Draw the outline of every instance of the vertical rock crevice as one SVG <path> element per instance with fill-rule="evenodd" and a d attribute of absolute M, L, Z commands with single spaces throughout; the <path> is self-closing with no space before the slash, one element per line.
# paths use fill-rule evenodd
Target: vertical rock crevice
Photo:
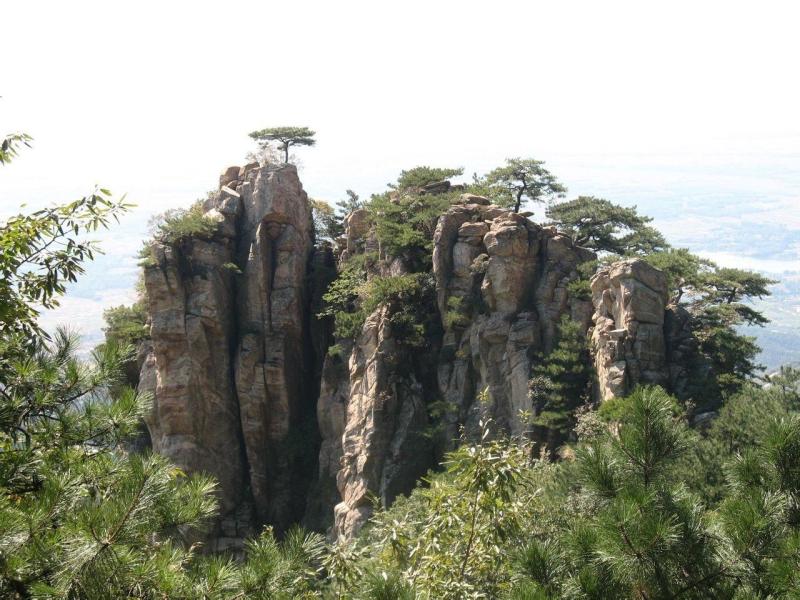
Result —
<path fill-rule="evenodd" d="M 150 248 L 154 259 L 144 274 L 152 344 L 143 361 L 140 388 L 154 394 L 154 409 L 146 420 L 156 451 L 166 455 L 186 470 L 208 472 L 219 481 L 219 495 L 223 514 L 214 536 L 242 537 L 239 525 L 220 531 L 229 518 L 274 526 L 282 532 L 301 517 L 306 483 L 297 484 L 298 446 L 302 446 L 300 427 L 314 392 L 314 354 L 303 351 L 307 341 L 310 304 L 306 289 L 313 247 L 313 231 L 309 204 L 293 166 L 271 167 L 252 164 L 226 170 L 220 179 L 220 190 L 204 202 L 205 218 L 217 221 L 216 232 L 207 239 L 190 236 L 177 243 L 154 242 Z"/>

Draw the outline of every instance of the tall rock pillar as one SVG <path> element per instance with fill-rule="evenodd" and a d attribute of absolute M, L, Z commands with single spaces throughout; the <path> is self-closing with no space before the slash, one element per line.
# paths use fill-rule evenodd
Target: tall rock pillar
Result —
<path fill-rule="evenodd" d="M 591 340 L 597 378 L 596 392 L 598 400 L 603 401 L 614 397 L 625 396 L 638 384 L 655 384 L 667 386 L 669 379 L 664 331 L 665 309 L 668 298 L 667 282 L 664 273 L 639 259 L 630 259 L 617 262 L 599 270 L 591 280 L 592 299 L 594 307 L 594 327 Z"/>
<path fill-rule="evenodd" d="M 188 235 L 174 242 L 156 241 L 151 245 L 151 258 L 144 275 L 152 341 L 142 367 L 140 389 L 153 393 L 154 409 L 146 420 L 156 450 L 190 472 L 208 472 L 220 482 L 219 495 L 224 514 L 253 503 L 258 521 L 285 528 L 302 516 L 302 484 L 295 476 L 295 464 L 301 460 L 302 444 L 294 443 L 301 419 L 301 407 L 307 405 L 314 369 L 305 342 L 309 308 L 306 285 L 313 240 L 311 209 L 293 165 L 259 167 L 257 163 L 227 169 L 220 178 L 220 190 L 203 203 L 204 218 L 217 222 L 213 234 Z M 314 438 L 301 440 L 316 449 Z"/>

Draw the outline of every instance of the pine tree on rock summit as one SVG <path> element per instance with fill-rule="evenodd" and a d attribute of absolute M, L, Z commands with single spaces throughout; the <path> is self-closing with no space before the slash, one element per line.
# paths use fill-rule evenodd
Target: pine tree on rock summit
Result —
<path fill-rule="evenodd" d="M 268 146 L 270 142 L 277 142 L 280 148 L 284 153 L 284 163 L 289 163 L 289 148 L 292 146 L 313 146 L 317 142 L 314 138 L 315 132 L 306 127 L 274 127 L 253 131 L 248 135 L 257 142 L 262 149 Z"/>

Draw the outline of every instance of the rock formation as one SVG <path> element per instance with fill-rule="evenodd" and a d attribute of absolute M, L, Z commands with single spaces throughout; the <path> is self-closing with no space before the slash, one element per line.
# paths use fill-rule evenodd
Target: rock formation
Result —
<path fill-rule="evenodd" d="M 534 355 L 551 350 L 560 316 L 568 313 L 588 327 L 591 314 L 590 301 L 569 297 L 567 283 L 578 278 L 577 265 L 594 257 L 593 253 L 574 246 L 568 238 L 508 210 L 493 206 L 479 196 L 468 195 L 439 218 L 433 242 L 433 264 L 438 310 L 444 330 L 431 366 L 432 395 L 423 383 L 427 376 L 419 369 L 409 372 L 384 306 L 368 317 L 347 358 L 347 369 L 327 366 L 342 358 L 328 358 L 319 406 L 322 446 L 320 468 L 329 478 L 336 456 L 342 456 L 336 479 L 341 501 L 335 507 L 334 535 L 352 536 L 372 512 L 372 497 L 388 504 L 397 494 L 408 492 L 418 477 L 434 464 L 434 453 L 426 430 L 430 425 L 426 407 L 431 395 L 445 402 L 446 409 L 440 435 L 445 448 L 452 445 L 463 425 L 468 435 L 476 432 L 480 416 L 491 416 L 498 427 L 513 434 L 521 434 L 526 425 L 519 412 L 532 408 L 527 385 Z M 347 253 L 358 252 L 356 239 L 363 240 L 362 246 L 372 246 L 361 215 L 354 215 L 346 222 L 345 245 Z M 480 391 L 488 388 L 489 404 L 482 405 L 475 400 Z M 328 437 L 329 432 L 342 440 L 340 444 Z"/>
<path fill-rule="evenodd" d="M 314 404 L 313 360 L 307 344 L 310 294 L 307 277 L 314 242 L 309 204 L 293 166 L 261 167 L 255 164 L 227 169 L 220 178 L 220 190 L 205 202 L 205 218 L 216 220 L 216 232 L 207 239 L 194 235 L 173 243 L 152 243 L 150 263 L 144 272 L 152 344 L 143 362 L 140 389 L 150 391 L 154 397 L 153 412 L 146 418 L 154 448 L 185 469 L 210 473 L 219 481 L 219 496 L 224 515 L 236 514 L 252 504 L 257 522 L 274 524 L 280 531 L 299 519 L 309 472 L 297 472 L 298 453 L 290 451 L 291 444 L 307 444 L 307 453 L 316 451 L 316 429 L 302 429 Z"/>
<path fill-rule="evenodd" d="M 591 280 L 592 299 L 595 310 L 592 336 L 597 382 L 595 390 L 599 401 L 625 395 L 638 384 L 658 384 L 666 387 L 670 379 L 665 343 L 664 324 L 668 294 L 666 278 L 663 273 L 638 258 L 615 263 L 598 271 Z"/>
<path fill-rule="evenodd" d="M 205 471 L 218 479 L 223 514 L 212 537 L 212 547 L 226 548 L 264 523 L 282 530 L 296 522 L 346 538 L 355 534 L 371 514 L 374 500 L 386 505 L 405 492 L 463 435 L 475 436 L 480 419 L 489 417 L 498 431 L 529 436 L 531 368 L 556 345 L 560 318 L 566 314 L 590 332 L 597 377 L 595 392 L 598 401 L 626 393 L 639 383 L 657 383 L 679 390 L 686 378 L 679 359 L 692 348 L 684 313 L 668 307 L 665 275 L 640 260 L 623 261 L 602 269 L 591 280 L 591 300 L 575 286 L 580 265 L 596 257 L 551 227 L 543 227 L 480 196 L 466 194 L 439 217 L 435 228 L 429 301 L 415 308 L 433 323 L 423 347 L 411 348 L 394 319 L 396 307 L 383 304 L 367 316 L 356 339 L 333 341 L 330 321 L 316 317 L 322 307 L 321 295 L 336 273 L 336 265 L 364 252 L 378 257 L 367 276 L 404 274 L 408 269 L 401 258 L 382 256 L 369 212 L 361 208 L 348 215 L 335 252 L 327 241 L 315 246 L 310 207 L 293 166 L 267 167 L 252 164 L 223 172 L 219 190 L 204 203 L 205 217 L 216 222 L 214 234 L 152 244 L 152 259 L 144 271 L 151 339 L 143 350 L 140 388 L 154 394 L 153 412 L 146 419 L 154 448 L 188 471 Z M 476 400 L 485 389 L 487 401 Z"/>
<path fill-rule="evenodd" d="M 492 205 L 467 204 L 451 208 L 439 221 L 434 238 L 433 266 L 440 314 L 444 315 L 445 330 L 438 370 L 438 385 L 442 398 L 455 409 L 450 415 L 449 434 L 454 437 L 458 426 L 466 423 L 468 432 L 476 429 L 479 416 L 488 412 L 498 426 L 516 436 L 527 427 L 519 412 L 532 409 L 528 391 L 531 362 L 536 354 L 550 351 L 554 343 L 557 323 L 563 314 L 569 314 L 588 328 L 591 309 L 588 300 L 570 297 L 566 286 L 578 277 L 577 266 L 595 257 L 592 252 L 574 246 L 570 239 L 551 228 L 542 228 L 525 217 Z M 489 406 L 479 406 L 474 401 L 480 390 L 488 390 Z"/>

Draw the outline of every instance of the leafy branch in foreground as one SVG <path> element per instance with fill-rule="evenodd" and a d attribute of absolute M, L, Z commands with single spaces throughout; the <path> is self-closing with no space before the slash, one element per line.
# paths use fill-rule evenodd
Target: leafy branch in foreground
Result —
<path fill-rule="evenodd" d="M 10 134 L 5 136 L 0 144 L 0 165 L 5 165 L 18 156 L 19 147 L 22 146 L 31 147 L 30 143 L 33 139 L 28 134 L 22 133 L 15 134 Z"/>
<path fill-rule="evenodd" d="M 40 210 L 26 215 L 20 214 L 9 218 L 0 228 L 0 335 L 7 335 L 13 332 L 29 335 L 40 330 L 35 322 L 39 307 L 50 309 L 58 305 L 58 297 L 64 293 L 66 284 L 75 281 L 84 270 L 83 263 L 94 258 L 99 251 L 97 242 L 78 239 L 80 233 L 90 233 L 106 227 L 133 206 L 123 199 L 113 200 L 108 190 L 99 189 L 90 195 L 64 205 Z"/>

